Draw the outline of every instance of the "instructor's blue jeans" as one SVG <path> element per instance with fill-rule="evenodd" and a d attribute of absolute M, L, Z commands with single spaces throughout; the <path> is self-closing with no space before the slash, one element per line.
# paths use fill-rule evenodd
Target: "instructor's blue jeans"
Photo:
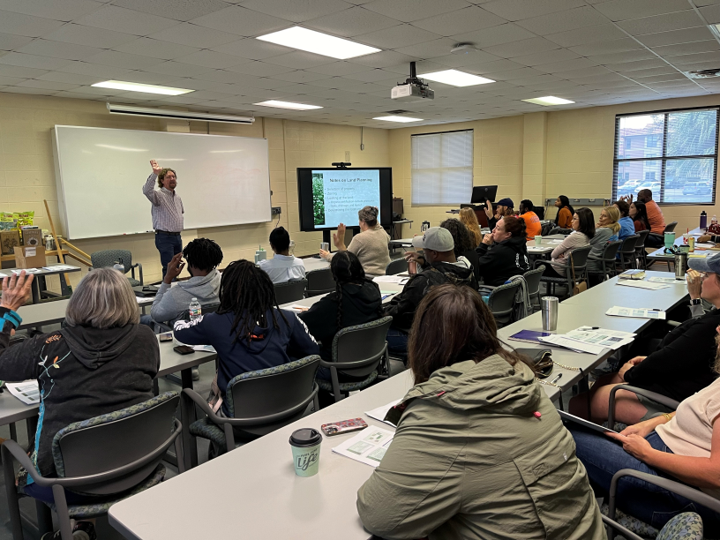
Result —
<path fill-rule="evenodd" d="M 714 538 L 720 528 L 720 515 L 702 506 L 674 493 L 634 477 L 624 477 L 618 481 L 617 492 L 617 506 L 625 512 L 658 529 L 678 513 L 694 511 L 702 517 L 706 534 L 711 533 Z M 593 484 L 608 494 L 613 475 L 621 469 L 630 469 L 660 477 L 671 479 L 680 482 L 676 478 L 652 468 L 625 451 L 621 444 L 600 434 L 567 424 L 576 444 L 578 457 L 584 465 Z M 645 438 L 654 449 L 671 454 L 673 453 L 664 443 L 658 434 L 654 431 Z"/>
<path fill-rule="evenodd" d="M 162 276 L 164 277 L 167 271 L 167 267 L 173 256 L 182 251 L 182 240 L 180 235 L 171 235 L 160 232 L 156 232 L 155 237 L 155 243 L 156 247 L 160 253 L 162 268 Z"/>

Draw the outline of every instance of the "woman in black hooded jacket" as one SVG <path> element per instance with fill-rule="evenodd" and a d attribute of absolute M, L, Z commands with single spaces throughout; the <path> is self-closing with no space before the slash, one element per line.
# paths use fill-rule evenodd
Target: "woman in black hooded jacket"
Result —
<path fill-rule="evenodd" d="M 504 216 L 497 224 L 491 233 L 485 235 L 481 244 L 477 249 L 479 257 L 477 271 L 483 278 L 483 284 L 491 286 L 498 286 L 504 284 L 510 277 L 523 274 L 529 270 L 530 266 L 527 250 L 525 223 L 523 219 L 512 216 Z"/>

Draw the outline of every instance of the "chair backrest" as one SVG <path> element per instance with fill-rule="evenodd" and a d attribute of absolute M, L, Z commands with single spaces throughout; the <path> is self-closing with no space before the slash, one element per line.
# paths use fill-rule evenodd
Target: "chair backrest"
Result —
<path fill-rule="evenodd" d="M 573 249 L 570 255 L 572 262 L 576 271 L 580 271 L 586 269 L 588 257 L 593 247 L 588 245 L 578 248 Z M 568 262 L 568 269 L 572 268 L 570 262 Z"/>
<path fill-rule="evenodd" d="M 694 512 L 685 512 L 675 516 L 666 523 L 658 534 L 655 540 L 703 540 L 704 536 L 704 531 L 702 519 L 700 515 Z"/>
<path fill-rule="evenodd" d="M 619 249 L 623 245 L 623 241 L 612 241 L 607 243 L 603 251 L 602 258 L 604 260 L 607 262 L 614 262 Z"/>
<path fill-rule="evenodd" d="M 647 230 L 643 230 L 636 233 L 636 234 L 639 238 L 636 243 L 635 246 L 636 250 L 645 248 L 645 243 L 647 238 L 651 231 Z"/>
<path fill-rule="evenodd" d="M 640 238 L 638 235 L 634 235 L 627 237 L 623 242 L 622 240 L 622 245 L 620 249 L 620 253 L 624 255 L 630 255 L 634 256 L 636 244 Z"/>
<path fill-rule="evenodd" d="M 282 283 L 278 283 L 274 284 L 275 298 L 278 305 L 281 305 L 290 302 L 301 300 L 303 296 L 308 283 L 307 279 L 301 279 L 299 280 L 292 280 Z"/>
<path fill-rule="evenodd" d="M 335 281 L 330 268 L 329 268 L 310 271 L 306 273 L 307 285 L 307 296 L 309 297 L 327 293 L 334 291 L 336 287 Z"/>
<path fill-rule="evenodd" d="M 333 340 L 332 349 L 332 357 L 337 366 L 339 372 L 357 377 L 365 377 L 375 371 L 385 351 L 387 333 L 392 322 L 392 317 L 383 317 L 375 321 L 368 323 L 346 327 L 337 332 Z M 343 367 L 343 364 L 351 364 L 353 367 Z"/>
<path fill-rule="evenodd" d="M 314 390 L 315 376 L 320 363 L 320 356 L 313 355 L 275 367 L 240 374 L 229 381 L 226 394 L 226 404 L 232 418 L 245 419 L 274 416 L 274 418 L 266 423 L 258 422 L 258 428 L 265 428 L 264 432 L 269 432 L 302 416 L 305 411 L 304 407 L 298 411 L 298 406 L 305 402 Z"/>
<path fill-rule="evenodd" d="M 80 477 L 109 471 L 129 464 L 151 454 L 163 445 L 171 435 L 176 411 L 180 400 L 178 392 L 168 392 L 148 400 L 114 412 L 71 424 L 57 432 L 52 443 L 52 450 L 58 477 Z M 100 495 L 118 493 L 136 486 L 151 474 L 163 457 L 163 452 L 156 459 L 125 475 L 106 482 L 74 488 L 81 492 Z"/>
<path fill-rule="evenodd" d="M 555 224 L 551 221 L 543 221 L 541 227 L 541 235 L 544 236 L 548 235 L 553 228 L 555 228 Z"/>
<path fill-rule="evenodd" d="M 408 262 L 402 257 L 392 261 L 387 265 L 386 270 L 386 275 L 395 275 L 407 271 L 408 267 Z"/>
<path fill-rule="evenodd" d="M 551 235 L 558 234 L 562 234 L 567 235 L 571 233 L 572 229 L 563 228 L 555 226 L 553 222 L 553 226 L 550 230 L 548 234 Z"/>
<path fill-rule="evenodd" d="M 675 229 L 678 223 L 679 222 L 675 221 L 668 224 L 666 224 L 664 231 L 665 232 L 674 232 Z"/>
<path fill-rule="evenodd" d="M 542 265 L 534 270 L 526 271 L 523 275 L 527 284 L 528 290 L 528 294 L 532 297 L 538 295 L 540 291 L 541 278 L 546 266 Z"/>
<path fill-rule="evenodd" d="M 511 322 L 517 293 L 521 286 L 521 281 L 512 281 L 495 288 L 491 293 L 488 300 L 488 305 L 499 326 L 503 326 Z"/>
<path fill-rule="evenodd" d="M 105 250 L 92 253 L 91 258 L 92 268 L 113 267 L 115 263 L 120 261 L 121 258 L 124 268 L 124 273 L 128 272 L 132 266 L 132 253 L 128 250 Z"/>

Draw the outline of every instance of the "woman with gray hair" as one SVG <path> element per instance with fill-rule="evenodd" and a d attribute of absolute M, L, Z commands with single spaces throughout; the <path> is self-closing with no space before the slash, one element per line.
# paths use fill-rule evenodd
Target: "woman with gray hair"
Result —
<path fill-rule="evenodd" d="M 159 345 L 150 327 L 140 325 L 137 302 L 127 279 L 115 269 L 99 268 L 89 273 L 80 283 L 68 303 L 64 327 L 57 331 L 37 336 L 10 347 L 10 337 L 22 321 L 17 311 L 29 298 L 33 276 L 24 274 L 3 279 L 0 308 L 0 379 L 10 381 L 37 379 L 40 391 L 40 415 L 31 459 L 42 476 L 51 477 L 57 474 L 52 453 L 53 438 L 58 431 L 72 423 L 109 413 L 144 401 L 153 397 L 153 380 L 157 374 L 160 362 Z M 18 480 L 18 491 L 46 503 L 55 502 L 51 488 L 40 488 L 25 472 Z M 92 523 L 81 522 L 76 525 L 79 537 L 95 538 Z M 67 490 L 66 495 L 68 504 L 84 504 L 89 497 Z"/>
<path fill-rule="evenodd" d="M 379 208 L 372 206 L 365 206 L 358 213 L 360 233 L 353 236 L 351 243 L 346 247 L 344 241 L 346 226 L 340 222 L 337 231 L 333 236 L 333 242 L 338 251 L 349 251 L 356 255 L 360 261 L 366 274 L 370 277 L 384 275 L 387 265 L 391 262 L 389 254 L 388 244 L 390 240 L 389 236 L 378 222 Z M 320 249 L 320 256 L 329 262 L 332 257 L 332 253 Z"/>

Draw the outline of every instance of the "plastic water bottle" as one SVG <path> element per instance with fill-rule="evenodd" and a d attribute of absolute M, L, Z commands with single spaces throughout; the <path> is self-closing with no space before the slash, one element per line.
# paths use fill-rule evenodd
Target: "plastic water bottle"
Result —
<path fill-rule="evenodd" d="M 198 319 L 202 314 L 201 304 L 198 302 L 197 298 L 192 298 L 191 302 L 188 309 L 190 321 Z"/>

